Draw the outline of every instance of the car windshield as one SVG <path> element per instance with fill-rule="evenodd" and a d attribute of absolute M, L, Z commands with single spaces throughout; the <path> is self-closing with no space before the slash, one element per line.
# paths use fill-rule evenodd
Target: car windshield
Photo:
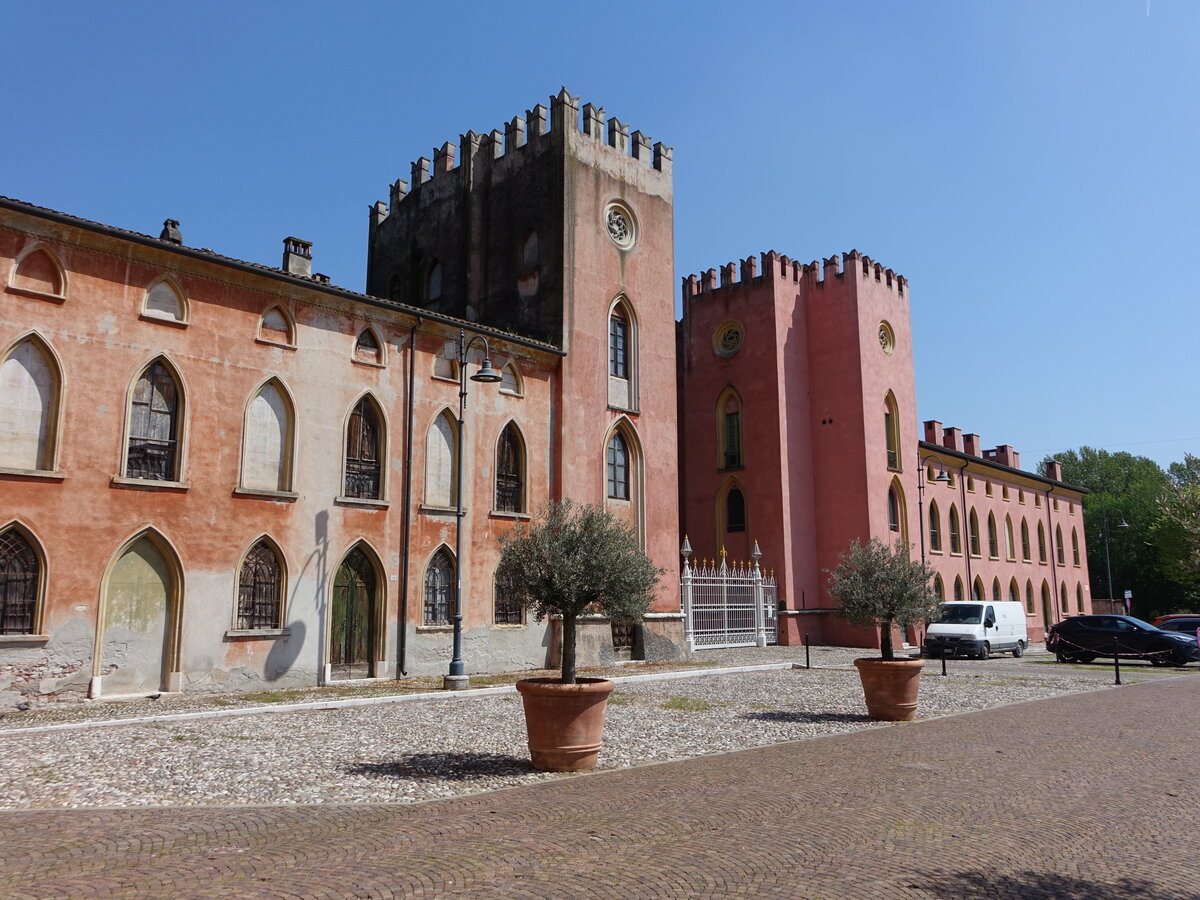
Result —
<path fill-rule="evenodd" d="M 978 624 L 982 621 L 983 604 L 963 604 L 955 605 L 943 604 L 941 608 L 941 615 L 938 620 L 938 624 Z"/>

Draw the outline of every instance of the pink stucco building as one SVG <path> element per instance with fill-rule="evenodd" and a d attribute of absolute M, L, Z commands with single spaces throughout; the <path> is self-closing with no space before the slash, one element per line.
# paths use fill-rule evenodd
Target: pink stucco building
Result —
<path fill-rule="evenodd" d="M 683 316 L 677 327 L 680 364 L 681 525 L 698 557 L 715 558 L 722 550 L 743 561 L 757 541 L 764 566 L 774 570 L 780 593 L 779 637 L 782 644 L 810 640 L 872 647 L 878 636 L 849 626 L 835 615 L 825 589 L 826 573 L 853 539 L 901 540 L 937 571 L 935 586 L 946 599 L 1018 600 L 1025 605 L 1031 641 L 1062 616 L 1089 610 L 1080 489 L 1063 483 L 1055 464 L 1047 477 L 1021 470 L 1016 452 L 1007 445 L 983 451 L 978 438 L 930 421 L 918 435 L 907 279 L 856 251 L 805 264 L 771 252 L 683 279 Z M 1032 543 L 1019 544 L 1027 529 Z"/>

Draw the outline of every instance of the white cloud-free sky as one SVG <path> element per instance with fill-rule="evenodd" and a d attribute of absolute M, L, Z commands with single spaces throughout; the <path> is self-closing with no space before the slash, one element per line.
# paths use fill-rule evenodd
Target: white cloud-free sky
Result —
<path fill-rule="evenodd" d="M 185 243 L 277 266 L 283 237 L 293 234 L 314 241 L 315 268 L 352 290 L 364 287 L 367 210 L 414 159 L 466 131 L 488 132 L 566 85 L 572 93 L 675 148 L 676 268 L 681 276 L 771 248 L 805 261 L 856 248 L 910 279 L 920 417 L 980 433 L 985 446 L 1013 443 L 1030 467 L 1044 454 L 1085 444 L 1147 455 L 1164 464 L 1200 450 L 1200 408 L 1195 389 L 1200 311 L 1200 4 L 1190 0 L 1007 0 L 1003 2 L 833 0 L 753 3 L 417 4 L 284 2 L 4 4 L 6 124 L 0 137 L 0 194 L 154 235 L 166 217 L 181 219 Z"/>

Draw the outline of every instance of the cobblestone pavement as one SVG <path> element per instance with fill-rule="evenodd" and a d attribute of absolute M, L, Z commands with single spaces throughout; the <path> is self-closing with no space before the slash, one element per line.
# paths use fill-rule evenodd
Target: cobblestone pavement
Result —
<path fill-rule="evenodd" d="M 1200 897 L 1194 786 L 1200 782 L 1200 679 L 1184 676 L 1006 706 L 952 717 L 562 780 L 426 804 L 255 808 L 29 811 L 0 813 L 0 898 L 397 898 L 635 898 L 759 896 L 797 898 L 1021 898 L 1025 900 L 1182 900 Z"/>

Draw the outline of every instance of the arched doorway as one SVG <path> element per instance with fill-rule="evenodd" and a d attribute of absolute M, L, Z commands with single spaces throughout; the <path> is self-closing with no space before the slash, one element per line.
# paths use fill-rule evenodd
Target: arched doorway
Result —
<path fill-rule="evenodd" d="M 150 536 L 143 535 L 132 542 L 120 555 L 108 573 L 104 588 L 103 635 L 96 674 L 102 676 L 100 689 L 103 695 L 153 693 L 174 687 L 169 676 L 174 668 L 174 635 L 178 618 L 178 578 L 174 564 Z"/>
<path fill-rule="evenodd" d="M 330 679 L 341 680 L 372 677 L 376 630 L 375 625 L 378 580 L 375 569 L 362 547 L 356 547 L 346 557 L 337 571 L 333 585 L 330 639 Z"/>

